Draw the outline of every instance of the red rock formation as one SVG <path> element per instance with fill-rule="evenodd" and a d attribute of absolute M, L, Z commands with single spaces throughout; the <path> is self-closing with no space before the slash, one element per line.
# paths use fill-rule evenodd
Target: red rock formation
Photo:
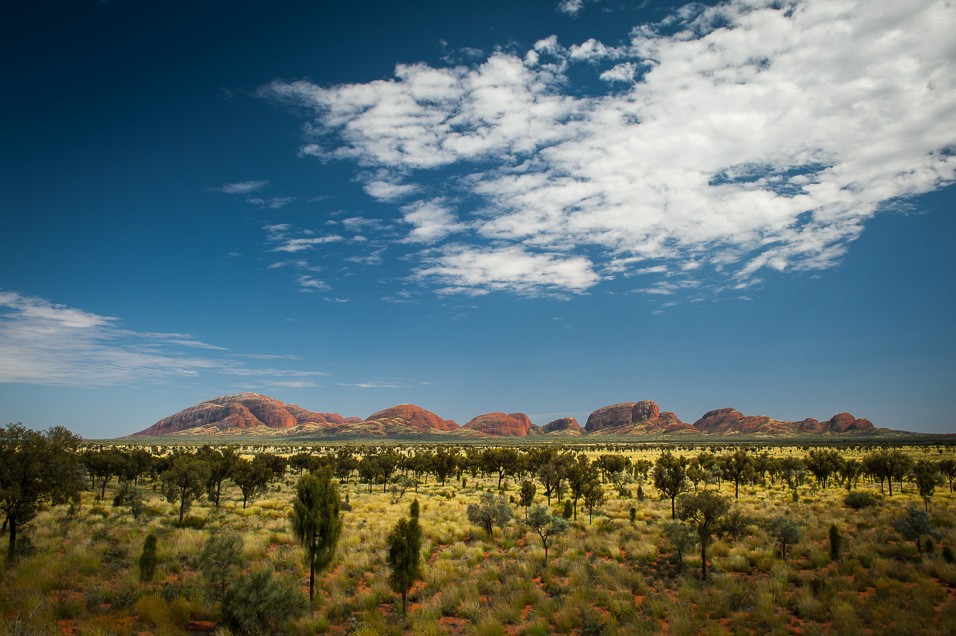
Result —
<path fill-rule="evenodd" d="M 742 413 L 732 408 L 723 408 L 710 411 L 706 413 L 698 420 L 693 425 L 700 430 L 707 432 L 723 432 L 737 425 L 744 417 Z"/>
<path fill-rule="evenodd" d="M 184 432 L 188 433 L 192 429 L 205 429 L 212 428 L 218 431 L 226 431 L 232 429 L 239 431 L 262 427 L 277 430 L 291 430 L 300 425 L 309 423 L 325 425 L 331 423 L 344 423 L 345 419 L 335 413 L 314 413 L 292 404 L 287 405 L 275 399 L 253 393 L 244 393 L 238 395 L 217 397 L 193 406 L 161 420 L 145 430 L 134 434 L 134 436 L 148 436 L 169 435 Z"/>
<path fill-rule="evenodd" d="M 660 414 L 659 406 L 650 400 L 636 402 L 629 402 L 611 405 L 600 408 L 590 414 L 585 427 L 585 431 L 592 432 L 608 428 L 624 426 L 634 423 L 658 418 Z"/>
<path fill-rule="evenodd" d="M 507 414 L 500 412 L 495 412 L 477 416 L 464 425 L 463 429 L 472 430 L 491 435 L 512 436 L 522 437 L 539 432 L 526 415 L 522 413 Z"/>
<path fill-rule="evenodd" d="M 796 422 L 796 427 L 799 432 L 812 433 L 822 433 L 824 429 L 823 425 L 817 420 L 813 418 L 807 418 L 799 422 Z"/>
<path fill-rule="evenodd" d="M 565 432 L 583 432 L 576 418 L 572 417 L 565 417 L 550 422 L 541 428 L 542 433 Z"/>
<path fill-rule="evenodd" d="M 827 422 L 826 429 L 831 432 L 840 433 L 851 431 L 869 430 L 874 428 L 873 424 L 868 420 L 855 418 L 851 413 L 843 412 L 835 415 Z"/>
<path fill-rule="evenodd" d="M 653 401 L 646 400 L 638 402 L 628 402 L 603 407 L 595 411 L 589 416 L 585 429 L 589 433 L 603 432 L 609 434 L 635 434 L 640 435 L 685 432 L 693 432 L 697 431 L 692 426 L 683 422 L 672 412 L 661 412 L 659 406 Z"/>
<path fill-rule="evenodd" d="M 413 404 L 402 404 L 373 413 L 365 421 L 380 420 L 390 420 L 397 419 L 402 420 L 411 428 L 421 431 L 450 431 L 457 430 L 457 426 L 452 420 L 445 420 L 434 413 Z"/>

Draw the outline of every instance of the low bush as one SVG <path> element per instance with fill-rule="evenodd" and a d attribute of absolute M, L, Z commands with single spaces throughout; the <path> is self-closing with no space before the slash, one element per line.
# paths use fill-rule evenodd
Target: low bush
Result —
<path fill-rule="evenodd" d="M 844 504 L 851 509 L 857 510 L 874 506 L 878 503 L 878 499 L 873 495 L 869 493 L 860 491 L 853 491 L 845 496 L 844 500 Z"/>

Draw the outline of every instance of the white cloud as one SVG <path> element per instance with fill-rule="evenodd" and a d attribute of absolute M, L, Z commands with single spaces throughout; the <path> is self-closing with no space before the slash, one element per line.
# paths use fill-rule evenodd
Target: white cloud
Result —
<path fill-rule="evenodd" d="M 249 194 L 263 189 L 268 183 L 268 181 L 262 180 L 251 180 L 241 182 L 225 183 L 218 187 L 212 189 L 216 191 L 227 194 Z"/>
<path fill-rule="evenodd" d="M 0 291 L 0 382 L 73 387 L 127 386 L 143 383 L 167 382 L 176 378 L 219 375 L 226 376 L 251 376 L 276 379 L 309 377 L 322 374 L 316 372 L 250 367 L 234 359 L 242 354 L 232 354 L 226 357 L 212 357 L 226 348 L 201 341 L 188 334 L 174 333 L 138 332 L 122 328 L 119 319 L 53 303 L 41 298 L 26 296 L 14 292 Z M 205 353 L 197 356 L 196 349 Z M 256 356 L 242 356 L 251 359 Z"/>
<path fill-rule="evenodd" d="M 635 62 L 624 62 L 613 67 L 601 73 L 599 77 L 602 81 L 611 82 L 633 82 L 639 67 Z"/>
<path fill-rule="evenodd" d="M 421 201 L 402 207 L 404 221 L 415 227 L 407 236 L 406 241 L 412 243 L 433 243 L 452 233 L 462 230 L 466 227 L 458 222 L 451 209 L 440 199 Z"/>
<path fill-rule="evenodd" d="M 459 293 L 480 294 L 486 291 L 510 290 L 529 293 L 570 291 L 580 293 L 596 284 L 599 279 L 587 258 L 545 253 L 531 253 L 518 246 L 499 248 L 475 248 L 460 246 L 449 246 L 428 265 L 415 272 L 420 279 L 438 281 L 446 293 Z"/>
<path fill-rule="evenodd" d="M 304 237 L 288 238 L 284 240 L 278 245 L 273 247 L 271 251 L 280 252 L 295 253 L 311 249 L 318 245 L 340 242 L 346 240 L 342 237 L 337 235 L 329 235 L 318 237 Z"/>
<path fill-rule="evenodd" d="M 322 291 L 323 292 L 331 290 L 331 287 L 325 282 L 310 275 L 302 274 L 297 277 L 296 281 L 301 291 L 310 293 L 318 291 Z"/>
<path fill-rule="evenodd" d="M 259 197 L 253 197 L 246 199 L 246 202 L 261 207 L 271 209 L 282 209 L 291 203 L 296 200 L 294 197 L 286 196 L 278 196 L 276 197 L 265 198 Z"/>
<path fill-rule="evenodd" d="M 403 184 L 391 181 L 383 180 L 370 180 L 365 184 L 364 189 L 370 196 L 384 202 L 390 202 L 395 201 L 414 193 L 418 191 L 419 187 L 413 184 Z"/>
<path fill-rule="evenodd" d="M 597 283 L 599 275 L 626 274 L 664 263 L 677 276 L 720 275 L 726 282 L 714 288 L 752 286 L 764 268 L 785 272 L 828 268 L 838 261 L 872 216 L 895 200 L 945 187 L 956 179 L 956 37 L 956 7 L 938 1 L 851 0 L 736 0 L 713 7 L 687 5 L 658 25 L 639 25 L 625 45 L 588 40 L 565 49 L 554 36 L 541 39 L 524 56 L 498 51 L 479 64 L 441 68 L 420 64 L 398 65 L 393 79 L 328 87 L 305 82 L 273 82 L 261 94 L 311 108 L 315 119 L 303 153 L 355 161 L 368 176 L 368 191 L 392 194 L 380 184 L 403 184 L 402 196 L 417 197 L 402 210 L 412 227 L 405 241 L 439 243 L 455 232 L 455 246 L 444 245 L 418 276 L 441 283 L 445 291 L 581 291 Z M 587 95 L 572 84 L 565 68 L 585 61 L 584 71 L 613 84 L 613 93 Z M 453 214 L 437 200 L 479 201 Z M 561 2 L 562 11 L 578 13 L 584 2 Z M 546 266 L 546 274 L 521 266 L 528 263 Z M 435 168 L 442 168 L 441 186 L 435 184 Z M 529 274 L 515 277 L 509 267 Z"/>
<path fill-rule="evenodd" d="M 561 0 L 557 6 L 557 10 L 568 15 L 576 16 L 584 7 L 585 0 Z"/>

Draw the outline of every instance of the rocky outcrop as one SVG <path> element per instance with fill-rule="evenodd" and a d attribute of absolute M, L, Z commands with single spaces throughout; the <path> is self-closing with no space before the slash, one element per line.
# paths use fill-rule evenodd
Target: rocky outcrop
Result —
<path fill-rule="evenodd" d="M 500 412 L 495 412 L 477 416 L 465 424 L 462 428 L 490 435 L 521 437 L 540 432 L 537 428 L 524 413 L 507 414 Z"/>
<path fill-rule="evenodd" d="M 364 420 L 328 412 L 315 412 L 254 393 L 243 394 L 216 397 L 185 409 L 160 421 L 130 437 L 171 436 L 226 436 L 241 435 L 330 438 L 415 437 L 447 434 L 468 437 L 501 436 L 521 437 L 543 433 L 557 435 L 691 435 L 696 434 L 777 436 L 881 432 L 869 420 L 857 418 L 849 413 L 839 413 L 824 423 L 810 417 L 796 422 L 778 420 L 762 415 L 748 416 L 733 408 L 710 410 L 692 425 L 682 422 L 673 412 L 664 412 L 652 401 L 628 402 L 606 406 L 591 413 L 583 430 L 574 417 L 559 418 L 539 429 L 524 413 L 488 413 L 475 417 L 463 427 L 432 412 L 412 404 L 402 404 L 376 412 Z"/>
<path fill-rule="evenodd" d="M 401 420 L 410 428 L 423 432 L 436 431 L 453 431 L 459 428 L 453 420 L 445 420 L 436 414 L 414 404 L 401 404 L 373 413 L 365 421 L 378 421 Z"/>
<path fill-rule="evenodd" d="M 872 430 L 874 426 L 869 420 L 855 418 L 851 413 L 843 412 L 833 416 L 826 424 L 826 428 L 829 432 L 840 433 L 854 431 Z"/>
<path fill-rule="evenodd" d="M 545 434 L 558 433 L 562 433 L 566 432 L 571 433 L 581 433 L 582 429 L 575 417 L 566 417 L 554 420 L 541 427 L 541 432 Z"/>
<path fill-rule="evenodd" d="M 341 415 L 333 413 L 314 413 L 292 404 L 285 404 L 273 398 L 253 393 L 245 393 L 237 395 L 216 397 L 185 409 L 159 421 L 149 428 L 134 434 L 134 436 L 154 436 L 171 435 L 193 431 L 214 433 L 237 432 L 266 429 L 280 431 L 291 430 L 301 425 L 310 424 L 322 426 L 347 422 Z"/>
<path fill-rule="evenodd" d="M 683 422 L 672 412 L 662 412 L 656 402 L 646 400 L 638 402 L 629 402 L 605 406 L 591 413 L 584 429 L 589 433 L 600 433 L 616 435 L 640 435 L 668 433 L 693 432 L 697 429 Z"/>
<path fill-rule="evenodd" d="M 592 432 L 608 428 L 624 426 L 636 422 L 657 418 L 660 413 L 659 407 L 655 402 L 644 400 L 646 401 L 621 403 L 602 407 L 591 413 L 585 426 L 586 432 Z"/>
<path fill-rule="evenodd" d="M 773 419 L 763 415 L 747 416 L 732 408 L 724 408 L 706 412 L 694 425 L 701 432 L 730 435 L 745 434 L 786 435 L 837 433 L 872 430 L 874 426 L 869 420 L 859 419 L 848 413 L 837 414 L 826 423 L 822 423 L 812 417 L 796 422 Z"/>
<path fill-rule="evenodd" d="M 804 433 L 820 433 L 824 432 L 824 426 L 819 421 L 814 418 L 807 418 L 803 420 L 795 423 L 797 431 Z"/>

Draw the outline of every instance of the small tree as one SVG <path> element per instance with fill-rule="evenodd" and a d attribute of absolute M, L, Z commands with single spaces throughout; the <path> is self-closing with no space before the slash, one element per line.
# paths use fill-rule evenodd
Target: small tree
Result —
<path fill-rule="evenodd" d="M 171 503 L 179 503 L 179 525 L 182 526 L 185 512 L 189 509 L 192 501 L 200 498 L 203 494 L 208 476 L 208 464 L 190 455 L 180 454 L 175 456 L 169 469 L 162 474 L 163 492 L 166 498 Z"/>
<path fill-rule="evenodd" d="M 739 485 L 752 478 L 754 471 L 754 465 L 753 458 L 744 448 L 737 448 L 734 452 L 723 456 L 720 461 L 721 468 L 725 477 L 733 481 L 735 486 L 735 499 L 739 499 Z"/>
<path fill-rule="evenodd" d="M 296 487 L 296 495 L 290 517 L 294 534 L 304 547 L 309 568 L 309 604 L 314 612 L 314 588 L 315 572 L 323 570 L 332 560 L 341 531 L 340 506 L 339 495 L 328 471 L 323 471 L 317 476 L 306 474 L 299 481 Z"/>
<path fill-rule="evenodd" d="M 786 562 L 787 556 L 787 550 L 788 546 L 798 543 L 802 537 L 802 533 L 799 526 L 787 516 L 780 516 L 771 519 L 768 525 L 768 531 L 775 539 L 780 546 L 782 559 Z"/>
<path fill-rule="evenodd" d="M 831 524 L 829 531 L 829 543 L 831 560 L 838 561 L 841 555 L 842 541 L 842 537 L 838 527 L 834 524 Z"/>
<path fill-rule="evenodd" d="M 654 485 L 665 495 L 671 499 L 672 507 L 672 519 L 676 519 L 676 507 L 675 500 L 681 494 L 689 490 L 690 484 L 686 476 L 684 465 L 680 458 L 674 456 L 669 452 L 664 452 L 656 461 L 654 469 Z"/>
<path fill-rule="evenodd" d="M 920 557 L 922 556 L 922 538 L 927 536 L 937 538 L 941 537 L 937 530 L 933 527 L 928 514 L 925 510 L 919 510 L 915 504 L 909 504 L 906 509 L 903 515 L 894 522 L 894 527 L 905 539 L 914 541 Z"/>
<path fill-rule="evenodd" d="M 577 518 L 577 505 L 578 499 L 583 497 L 585 487 L 589 482 L 597 480 L 599 476 L 597 467 L 591 464 L 587 456 L 583 454 L 579 454 L 573 461 L 569 463 L 567 471 L 567 479 L 572 494 L 573 508 L 573 514 L 575 521 Z"/>
<path fill-rule="evenodd" d="M 241 459 L 234 447 L 227 447 L 220 450 L 211 448 L 203 445 L 197 453 L 198 457 L 208 463 L 209 469 L 206 486 L 208 499 L 213 502 L 216 508 L 220 507 L 222 483 L 232 475 L 234 468 Z"/>
<path fill-rule="evenodd" d="M 954 492 L 954 480 L 956 480 L 956 460 L 949 458 L 938 461 L 937 465 L 941 473 L 947 480 L 949 485 L 949 489 L 951 493 Z"/>
<path fill-rule="evenodd" d="M 928 513 L 928 504 L 935 491 L 935 487 L 939 483 L 941 478 L 938 466 L 933 462 L 925 460 L 919 460 L 914 467 L 913 474 L 919 494 L 924 502 L 924 508 Z"/>
<path fill-rule="evenodd" d="M 421 556 L 422 533 L 417 516 L 412 516 L 408 519 L 400 519 L 389 535 L 388 540 L 389 549 L 387 558 L 391 571 L 389 581 L 393 590 L 401 595 L 402 601 L 402 615 L 406 615 L 406 600 L 408 591 L 417 579 L 421 578 Z"/>
<path fill-rule="evenodd" d="M 572 518 L 573 510 L 570 500 L 566 500 L 562 512 L 562 517 L 567 520 L 569 520 Z"/>
<path fill-rule="evenodd" d="M 76 499 L 83 486 L 82 473 L 76 450 L 81 440 L 63 427 L 54 427 L 43 433 L 27 429 L 21 424 L 12 424 L 5 428 L 0 427 L 0 512 L 9 531 L 8 560 L 14 560 L 16 553 L 16 543 L 21 526 L 33 519 L 42 505 L 48 503 L 57 504 Z"/>
<path fill-rule="evenodd" d="M 525 518 L 528 519 L 528 508 L 532 505 L 536 491 L 535 484 L 528 480 L 524 480 L 521 485 L 520 494 L 520 505 L 525 508 Z"/>
<path fill-rule="evenodd" d="M 440 447 L 430 460 L 431 468 L 441 483 L 442 487 L 444 487 L 446 479 L 455 472 L 458 466 L 458 458 L 457 454 Z"/>
<path fill-rule="evenodd" d="M 548 556 L 549 544 L 553 538 L 567 531 L 570 525 L 568 520 L 563 517 L 553 515 L 547 507 L 540 505 L 535 505 L 529 512 L 527 520 L 528 526 L 537 533 L 541 539 L 545 553 L 545 564 L 548 560 Z"/>
<path fill-rule="evenodd" d="M 250 461 L 240 460 L 235 463 L 230 474 L 231 479 L 240 489 L 243 499 L 243 509 L 245 509 L 248 501 L 253 500 L 264 491 L 273 473 L 266 463 L 257 457 Z"/>
<path fill-rule="evenodd" d="M 727 531 L 726 523 L 730 505 L 727 500 L 714 492 L 705 490 L 698 493 L 682 495 L 678 508 L 678 517 L 692 527 L 697 533 L 701 550 L 702 568 L 702 577 L 706 582 L 707 576 L 707 548 L 713 539 Z"/>
<path fill-rule="evenodd" d="M 589 515 L 589 525 L 591 525 L 593 520 L 593 514 L 596 508 L 604 502 L 605 494 L 603 487 L 599 481 L 595 478 L 585 483 L 582 489 L 582 494 L 585 507 Z"/>
<path fill-rule="evenodd" d="M 219 600 L 224 598 L 228 587 L 241 571 L 246 561 L 242 553 L 242 539 L 239 533 L 228 531 L 223 533 L 211 534 L 207 539 L 199 556 L 197 566 L 205 579 L 212 598 Z"/>
<path fill-rule="evenodd" d="M 148 534 L 144 541 L 143 547 L 139 561 L 140 581 L 145 582 L 151 581 L 154 577 L 157 563 L 157 540 L 156 536 L 152 534 Z"/>
<path fill-rule="evenodd" d="M 673 552 L 672 559 L 679 572 L 683 569 L 684 561 L 684 556 L 697 545 L 697 538 L 693 529 L 686 525 L 675 521 L 671 521 L 664 524 L 663 529 L 663 534 Z"/>
<path fill-rule="evenodd" d="M 481 494 L 479 504 L 469 504 L 467 508 L 467 517 L 469 521 L 481 527 L 489 537 L 493 536 L 493 526 L 502 527 L 513 518 L 513 513 L 506 498 L 502 496 L 497 496 L 486 492 Z"/>

